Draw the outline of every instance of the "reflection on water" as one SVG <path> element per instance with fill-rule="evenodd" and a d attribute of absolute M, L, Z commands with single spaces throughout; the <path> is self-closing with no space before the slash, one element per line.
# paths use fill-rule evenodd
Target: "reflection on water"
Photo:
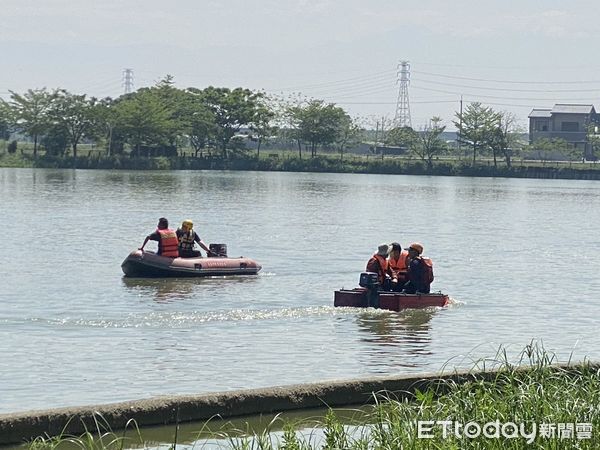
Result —
<path fill-rule="evenodd" d="M 402 311 L 398 313 L 383 311 L 370 311 L 359 313 L 356 317 L 356 321 L 360 334 L 360 340 L 368 344 L 368 348 L 377 349 L 373 352 L 364 352 L 368 357 L 367 363 L 375 367 L 378 366 L 387 367 L 391 364 L 403 367 L 417 367 L 426 365 L 426 357 L 432 353 L 429 347 L 431 339 L 429 332 L 431 320 L 439 308 L 425 308 Z"/>
<path fill-rule="evenodd" d="M 164 303 L 189 299 L 195 292 L 202 289 L 207 290 L 214 290 L 219 288 L 224 282 L 235 285 L 252 284 L 257 278 L 253 276 L 217 276 L 213 277 L 154 278 L 138 278 L 122 277 L 122 281 L 123 285 L 138 297 L 147 298 L 151 298 L 157 302 Z"/>
<path fill-rule="evenodd" d="M 406 343 L 413 344 L 417 344 L 429 341 L 427 333 L 429 329 L 429 323 L 436 310 L 426 308 L 421 309 L 406 310 L 398 313 L 388 312 L 374 313 L 366 312 L 357 315 L 357 323 L 360 331 L 369 333 L 360 338 L 365 342 L 393 345 Z"/>
<path fill-rule="evenodd" d="M 146 298 L 151 298 L 158 302 L 169 302 L 183 300 L 190 295 L 202 280 L 200 279 L 191 279 L 185 278 L 175 279 L 169 278 L 165 279 L 147 278 L 132 278 L 122 277 L 122 283 L 129 289 L 133 291 L 136 296 Z"/>

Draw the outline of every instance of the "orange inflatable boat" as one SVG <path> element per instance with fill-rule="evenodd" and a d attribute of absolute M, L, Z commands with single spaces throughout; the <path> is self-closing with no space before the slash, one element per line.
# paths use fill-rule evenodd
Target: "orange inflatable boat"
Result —
<path fill-rule="evenodd" d="M 130 253 L 120 266 L 127 277 L 199 277 L 231 275 L 255 275 L 263 268 L 255 260 L 244 257 L 231 258 L 223 257 L 172 258 L 157 255 L 152 252 L 136 250 Z"/>

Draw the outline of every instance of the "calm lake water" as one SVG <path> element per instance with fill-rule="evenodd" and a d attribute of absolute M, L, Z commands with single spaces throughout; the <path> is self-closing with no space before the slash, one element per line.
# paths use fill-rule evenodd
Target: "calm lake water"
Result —
<path fill-rule="evenodd" d="M 198 393 L 377 375 L 438 371 L 444 366 L 471 367 L 478 358 L 494 357 L 500 345 L 506 346 L 510 355 L 517 355 L 533 338 L 561 360 L 600 357 L 597 311 L 600 306 L 600 182 L 334 174 L 197 171 L 149 172 L 0 169 L 0 208 L 6 229 L 0 256 L 0 412 L 111 402 L 170 394 Z M 368 258 L 381 242 L 419 240 L 435 264 L 434 290 L 448 292 L 456 303 L 443 310 L 396 313 L 332 307 L 334 289 L 355 287 Z M 190 217 L 203 240 L 228 244 L 230 256 L 251 256 L 264 265 L 257 277 L 167 280 L 124 279 L 119 264 L 155 227 L 157 218 L 164 215 L 175 225 Z"/>

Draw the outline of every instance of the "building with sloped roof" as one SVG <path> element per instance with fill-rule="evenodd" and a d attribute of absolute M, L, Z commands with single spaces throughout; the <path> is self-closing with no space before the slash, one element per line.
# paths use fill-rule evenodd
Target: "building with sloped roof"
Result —
<path fill-rule="evenodd" d="M 594 106 L 590 104 L 555 104 L 553 108 L 534 108 L 529 115 L 529 142 L 532 143 L 539 139 L 545 138 L 550 139 L 560 138 L 571 144 L 577 149 L 581 149 L 583 156 L 590 156 L 592 150 L 587 138 L 588 132 L 588 127 L 592 124 L 599 124 L 599 117 L 595 110 Z"/>

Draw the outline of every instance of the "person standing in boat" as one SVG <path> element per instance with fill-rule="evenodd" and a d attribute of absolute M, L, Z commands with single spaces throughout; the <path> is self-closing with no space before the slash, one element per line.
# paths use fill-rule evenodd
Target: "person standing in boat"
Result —
<path fill-rule="evenodd" d="M 378 250 L 368 261 L 366 267 L 366 271 L 376 273 L 378 274 L 378 281 L 381 289 L 389 290 L 390 286 L 390 279 L 392 282 L 392 272 L 387 259 L 389 251 L 389 247 L 386 243 L 379 245 Z"/>
<path fill-rule="evenodd" d="M 168 220 L 162 216 L 158 221 L 157 230 L 146 237 L 143 244 L 139 249 L 143 252 L 145 246 L 149 240 L 156 241 L 158 242 L 158 248 L 157 255 L 174 258 L 179 257 L 178 246 L 179 244 L 175 230 L 170 229 Z"/>
<path fill-rule="evenodd" d="M 388 261 L 392 274 L 391 290 L 396 291 L 401 291 L 408 280 L 407 272 L 408 268 L 409 256 L 408 251 L 402 249 L 402 246 L 397 242 L 390 243 L 390 252 Z"/>
<path fill-rule="evenodd" d="M 422 256 L 423 250 L 423 246 L 419 243 L 412 243 L 407 250 L 409 259 L 408 272 L 409 281 L 404 286 L 404 291 L 409 294 L 420 293 L 430 293 L 430 286 L 433 281 L 433 267 L 431 259 Z"/>
<path fill-rule="evenodd" d="M 194 244 L 196 243 L 207 252 L 207 256 L 211 256 L 212 253 L 203 241 L 193 229 L 193 222 L 188 219 L 182 222 L 181 228 L 177 229 L 176 234 L 178 239 L 179 247 L 178 247 L 180 256 L 184 258 L 201 257 L 201 252 L 194 249 Z"/>

